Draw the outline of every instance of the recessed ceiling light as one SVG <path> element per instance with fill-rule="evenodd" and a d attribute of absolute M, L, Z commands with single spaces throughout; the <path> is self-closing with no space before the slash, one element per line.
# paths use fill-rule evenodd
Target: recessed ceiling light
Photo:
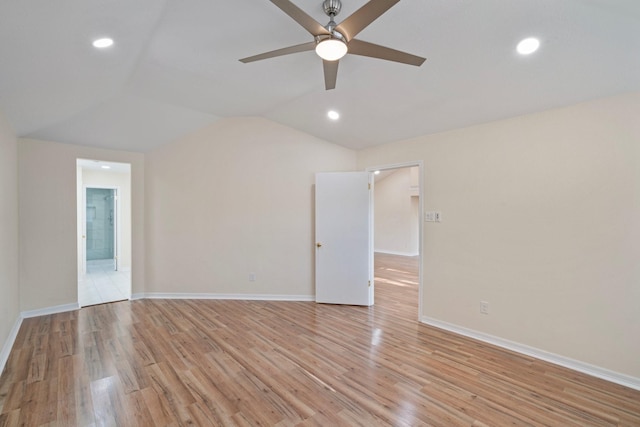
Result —
<path fill-rule="evenodd" d="M 376 175 L 379 175 L 380 174 L 380 170 L 378 170 L 374 171 L 375 176 Z"/>
<path fill-rule="evenodd" d="M 340 117 L 339 113 L 337 111 L 331 110 L 327 113 L 327 116 L 332 120 L 338 120 Z"/>
<path fill-rule="evenodd" d="M 530 54 L 534 52 L 539 48 L 540 44 L 539 40 L 535 38 L 526 38 L 518 43 L 517 47 L 517 51 L 522 55 L 526 55 Z"/>
<path fill-rule="evenodd" d="M 102 165 L 101 168 L 104 169 L 110 169 L 111 167 L 107 165 Z"/>
<path fill-rule="evenodd" d="M 108 38 L 102 38 L 93 41 L 92 45 L 97 48 L 104 48 L 112 46 L 114 42 L 112 39 Z"/>

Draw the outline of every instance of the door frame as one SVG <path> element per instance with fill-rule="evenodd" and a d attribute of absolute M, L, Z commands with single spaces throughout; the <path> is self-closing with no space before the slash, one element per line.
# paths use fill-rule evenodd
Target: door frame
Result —
<path fill-rule="evenodd" d="M 418 229 L 419 235 L 418 248 L 419 252 L 418 289 L 418 320 L 420 321 L 423 317 L 423 262 L 424 216 L 424 192 L 423 188 L 424 178 L 424 162 L 420 160 L 406 162 L 389 164 L 368 167 L 364 170 L 372 174 L 376 171 L 381 171 L 406 168 L 414 167 L 418 167 L 418 195 L 419 199 L 418 208 Z M 375 219 L 374 215 L 375 205 L 375 199 L 374 195 L 375 187 L 375 180 L 372 178 L 372 190 L 370 195 L 371 199 L 371 213 L 372 217 L 371 226 L 372 242 L 375 240 Z M 370 256 L 373 263 L 375 249 L 373 244 L 372 244 Z"/>
<path fill-rule="evenodd" d="M 87 204 L 86 195 L 87 189 L 105 189 L 114 190 L 115 197 L 114 202 L 115 210 L 114 227 L 114 259 L 115 271 L 119 270 L 120 257 L 121 253 L 121 211 L 121 203 L 119 203 L 120 191 L 120 186 L 85 185 L 83 184 L 82 199 L 82 233 L 83 237 L 82 242 L 82 273 L 86 275 L 87 255 L 87 251 L 86 246 L 87 242 L 86 235 L 86 212 Z"/>

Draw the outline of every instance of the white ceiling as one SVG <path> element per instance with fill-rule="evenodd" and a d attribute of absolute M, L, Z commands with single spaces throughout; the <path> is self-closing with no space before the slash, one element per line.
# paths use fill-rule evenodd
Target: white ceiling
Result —
<path fill-rule="evenodd" d="M 0 2 L 0 107 L 20 136 L 134 151 L 146 151 L 227 116 L 262 116 L 338 144 L 356 149 L 400 139 L 457 128 L 640 89 L 640 0 L 402 0 L 357 36 L 361 39 L 427 57 L 421 68 L 352 55 L 341 59 L 336 90 L 324 91 L 321 60 L 311 51 L 244 65 L 237 59 L 312 40 L 307 32 L 268 0 L 32 0 Z M 540 51 L 525 58 L 514 51 L 517 42 L 528 35 L 541 39 Z M 323 24 L 327 23 L 319 0 L 292 0 L 296 4 Z M 366 0 L 345 0 L 338 23 L 364 4 Z M 103 35 L 115 39 L 114 47 L 97 51 L 90 43 Z M 325 113 L 332 107 L 343 115 L 337 123 L 328 120 Z"/>

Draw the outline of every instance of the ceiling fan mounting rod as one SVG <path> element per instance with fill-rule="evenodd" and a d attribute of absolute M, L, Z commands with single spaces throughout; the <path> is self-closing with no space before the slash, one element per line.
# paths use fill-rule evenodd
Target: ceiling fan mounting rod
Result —
<path fill-rule="evenodd" d="M 331 34 L 331 38 L 336 38 L 342 40 L 344 39 L 343 35 L 335 31 L 337 25 L 334 19 L 336 15 L 340 12 L 342 4 L 340 0 L 323 0 L 323 9 L 325 13 L 329 16 L 330 20 L 328 24 L 325 27 L 329 32 Z"/>

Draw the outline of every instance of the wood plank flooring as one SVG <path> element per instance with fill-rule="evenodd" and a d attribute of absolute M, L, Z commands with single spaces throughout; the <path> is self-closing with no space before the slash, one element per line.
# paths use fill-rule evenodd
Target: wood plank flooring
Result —
<path fill-rule="evenodd" d="M 150 300 L 128 301 L 89 307 L 76 311 L 24 320 L 6 368 L 0 379 L 0 426 L 182 426 L 391 426 L 640 426 L 640 392 L 594 378 L 418 323 L 416 259 L 381 255 L 376 257 L 376 306 L 370 307 L 319 305 L 308 302 L 219 301 L 209 300 Z"/>

